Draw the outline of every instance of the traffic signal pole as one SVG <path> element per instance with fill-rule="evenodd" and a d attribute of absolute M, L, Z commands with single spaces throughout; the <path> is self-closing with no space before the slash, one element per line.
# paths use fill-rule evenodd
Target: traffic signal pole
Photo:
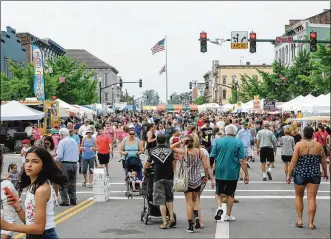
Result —
<path fill-rule="evenodd" d="M 257 39 L 254 41 L 259 42 L 265 42 L 276 43 L 276 40 L 274 39 Z M 317 40 L 317 43 L 324 44 L 331 44 L 331 40 Z M 293 43 L 310 43 L 310 40 L 294 40 L 293 38 Z M 231 39 L 224 39 L 224 41 L 228 41 L 231 42 Z M 212 43 L 215 43 L 209 39 L 206 40 Z M 248 41 L 250 41 L 249 38 Z"/>

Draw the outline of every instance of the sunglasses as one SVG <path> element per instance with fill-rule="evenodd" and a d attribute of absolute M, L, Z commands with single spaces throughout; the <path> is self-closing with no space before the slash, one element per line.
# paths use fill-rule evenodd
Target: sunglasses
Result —
<path fill-rule="evenodd" d="M 131 136 L 135 135 L 135 133 L 130 133 Z"/>
<path fill-rule="evenodd" d="M 45 145 L 50 145 L 50 143 L 45 143 Z"/>

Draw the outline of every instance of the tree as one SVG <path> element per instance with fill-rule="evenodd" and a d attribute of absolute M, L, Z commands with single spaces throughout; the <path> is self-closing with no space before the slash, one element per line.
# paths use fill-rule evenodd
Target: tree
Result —
<path fill-rule="evenodd" d="M 24 100 L 25 98 L 34 97 L 34 68 L 32 64 L 25 64 L 27 65 L 20 64 L 10 61 L 10 67 L 9 69 L 12 74 L 12 78 L 7 77 L 2 72 L 1 77 L 1 100 Z M 53 80 L 48 77 L 47 78 L 44 74 L 45 90 L 46 99 L 51 99 L 55 93 L 56 89 L 56 84 Z"/>
<path fill-rule="evenodd" d="M 170 99 L 168 101 L 169 104 L 182 104 L 186 102 L 190 102 L 191 100 L 191 92 L 186 92 L 178 94 L 175 91 L 174 93 L 170 95 Z"/>
<path fill-rule="evenodd" d="M 201 96 L 199 97 L 196 99 L 195 99 L 193 103 L 198 105 L 202 105 L 206 103 L 207 103 L 206 97 L 205 96 Z"/>
<path fill-rule="evenodd" d="M 240 75 L 241 79 L 241 83 L 242 82 L 239 88 L 238 95 L 240 99 L 244 102 L 247 102 L 253 99 L 255 97 L 254 96 L 258 95 L 263 98 L 267 95 L 266 94 L 264 87 L 263 89 L 263 82 L 260 80 L 259 79 L 257 75 L 252 76 L 248 76 L 247 74 L 243 75 Z M 232 94 L 231 97 L 232 99 Z"/>
<path fill-rule="evenodd" d="M 144 105 L 153 106 L 157 106 L 160 102 L 160 98 L 158 94 L 155 90 L 151 89 L 153 90 L 147 90 L 143 92 L 142 101 Z"/>
<path fill-rule="evenodd" d="M 125 92 L 121 94 L 120 99 L 121 102 L 125 102 L 130 105 L 135 104 L 135 101 L 134 96 L 130 96 L 127 91 L 126 89 Z"/>
<path fill-rule="evenodd" d="M 91 78 L 94 76 L 95 72 L 87 72 L 86 70 L 87 64 L 79 64 L 75 61 L 65 56 L 61 56 L 52 60 L 48 60 L 46 64 L 47 65 L 46 69 L 49 73 L 46 73 L 46 76 L 57 82 L 56 93 L 56 97 L 70 104 L 84 105 L 98 102 L 97 81 Z M 58 82 L 60 77 L 62 77 L 66 80 L 62 83 Z M 48 70 L 52 68 L 52 73 Z"/>

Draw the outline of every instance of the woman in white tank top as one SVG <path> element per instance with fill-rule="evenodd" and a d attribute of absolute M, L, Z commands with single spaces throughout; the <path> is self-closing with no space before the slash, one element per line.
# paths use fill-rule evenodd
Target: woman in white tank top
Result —
<path fill-rule="evenodd" d="M 54 214 L 54 198 L 55 193 L 50 183 L 55 183 L 61 186 L 67 185 L 67 178 L 63 175 L 61 171 L 57 166 L 49 152 L 44 148 L 38 147 L 34 147 L 27 152 L 24 167 L 24 172 L 22 173 L 21 180 L 18 187 L 22 190 L 27 187 L 27 192 L 25 202 L 25 212 L 17 199 L 16 201 L 13 195 L 6 195 L 7 197 L 8 204 L 13 207 L 21 220 L 26 225 L 18 225 L 6 222 L 5 220 L 1 218 L 1 229 L 5 230 L 27 234 L 26 238 L 58 239 L 55 229 Z"/>

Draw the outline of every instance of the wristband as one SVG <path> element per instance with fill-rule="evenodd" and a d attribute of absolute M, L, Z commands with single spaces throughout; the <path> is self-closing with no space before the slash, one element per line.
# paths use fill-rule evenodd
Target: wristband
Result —
<path fill-rule="evenodd" d="M 22 211 L 22 205 L 19 211 L 14 210 L 17 212 L 15 213 L 18 213 Z"/>

